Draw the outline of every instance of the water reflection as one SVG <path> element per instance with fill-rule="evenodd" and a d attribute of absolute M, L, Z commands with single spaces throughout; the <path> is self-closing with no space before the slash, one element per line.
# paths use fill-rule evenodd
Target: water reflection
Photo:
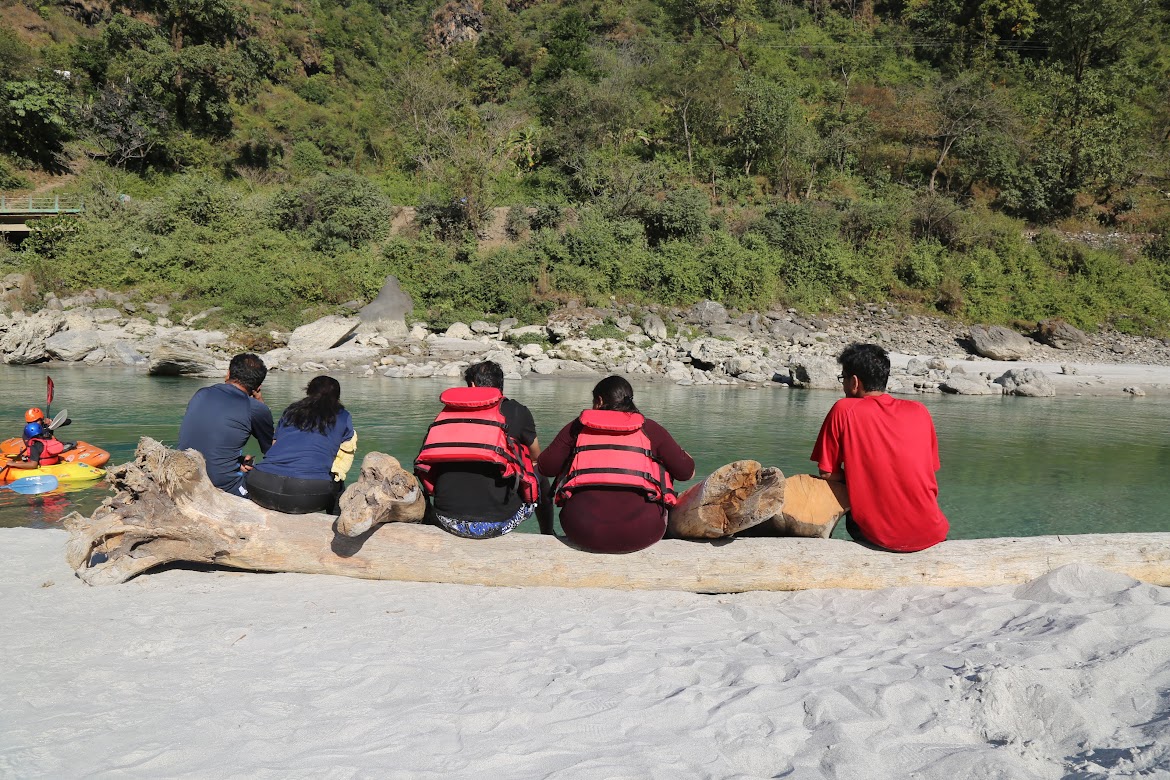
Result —
<path fill-rule="evenodd" d="M 1157 398 L 957 398 L 930 396 L 922 398 L 931 409 L 940 438 L 942 507 L 952 522 L 952 538 L 1061 533 L 1167 530 L 1165 469 L 1170 462 L 1170 448 L 1161 435 L 1170 416 L 1170 400 Z M 645 414 L 663 424 L 694 455 L 700 475 L 736 458 L 753 458 L 791 474 L 814 470 L 808 458 L 823 415 L 837 398 L 836 393 L 714 387 L 699 388 L 647 383 L 636 385 L 636 399 Z M 174 443 L 185 404 L 197 388 L 214 380 L 152 379 L 131 370 L 33 366 L 4 368 L 0 375 L 0 428 L 6 436 L 19 434 L 25 407 L 44 404 L 44 377 L 50 370 L 56 384 L 55 412 L 67 407 L 74 424 L 63 432 L 111 450 L 111 464 L 130 460 L 139 435 Z M 359 434 L 359 458 L 372 448 L 388 452 L 405 461 L 413 457 L 437 408 L 437 395 L 450 381 L 341 377 L 344 402 L 353 414 Z M 532 408 L 544 444 L 589 402 L 590 380 L 531 380 L 508 383 L 506 393 Z M 0 491 L 0 526 L 49 526 L 75 508 L 88 515 L 108 493 L 100 486 L 76 492 L 27 497 Z M 309 374 L 273 374 L 265 384 L 264 395 L 276 414 L 302 395 Z"/>

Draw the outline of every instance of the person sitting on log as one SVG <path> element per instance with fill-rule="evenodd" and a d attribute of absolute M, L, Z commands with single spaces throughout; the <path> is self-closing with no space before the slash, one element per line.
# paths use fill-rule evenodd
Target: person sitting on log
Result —
<path fill-rule="evenodd" d="M 598 553 L 625 553 L 643 549 L 661 540 L 666 532 L 668 508 L 677 500 L 672 481 L 692 478 L 695 468 L 694 461 L 660 424 L 643 417 L 635 405 L 631 384 L 620 376 L 609 376 L 593 387 L 593 406 L 563 428 L 537 461 L 542 473 L 557 474 L 555 500 L 561 508 L 561 525 L 569 539 L 580 548 Z"/>
<path fill-rule="evenodd" d="M 195 393 L 188 405 L 179 430 L 178 449 L 194 449 L 203 455 L 210 480 L 218 489 L 246 498 L 245 473 L 252 468 L 252 456 L 242 456 L 240 452 L 251 436 L 255 438 L 263 454 L 272 446 L 274 427 L 271 412 L 263 401 L 260 389 L 268 371 L 260 357 L 249 352 L 232 357 L 224 383 L 202 388 Z"/>
<path fill-rule="evenodd" d="M 330 376 L 316 376 L 306 387 L 306 397 L 288 406 L 282 414 L 277 425 L 274 442 L 262 461 L 245 475 L 249 499 L 265 508 L 292 514 L 319 512 L 338 514 L 338 502 L 344 487 L 344 480 L 356 451 L 357 437 L 350 414 L 340 402 L 340 383 Z"/>
<path fill-rule="evenodd" d="M 444 407 L 430 427 L 415 463 L 415 472 L 431 502 L 429 517 L 448 532 L 464 538 L 485 539 L 507 534 L 536 512 L 542 533 L 553 533 L 551 506 L 540 498 L 548 492 L 533 463 L 540 452 L 534 420 L 529 408 L 503 395 L 503 371 L 496 362 L 486 361 L 470 365 L 463 374 L 467 386 L 448 389 L 439 396 Z"/>
<path fill-rule="evenodd" d="M 925 549 L 945 540 L 950 525 L 939 506 L 936 473 L 940 466 L 936 433 L 929 411 L 921 403 L 893 398 L 885 392 L 891 364 L 887 352 L 879 345 L 858 343 L 847 346 L 838 359 L 845 398 L 836 401 L 824 420 L 811 457 L 817 464 L 822 478 L 846 482 L 852 512 L 845 525 L 853 539 L 887 550 L 907 553 Z"/>

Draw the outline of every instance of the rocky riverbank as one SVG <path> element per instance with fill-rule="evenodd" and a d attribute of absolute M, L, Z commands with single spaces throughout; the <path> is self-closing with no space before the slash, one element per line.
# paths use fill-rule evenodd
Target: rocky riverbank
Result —
<path fill-rule="evenodd" d="M 969 326 L 950 320 L 905 313 L 894 306 L 868 304 L 830 316 L 808 316 L 791 309 L 756 313 L 729 312 L 717 302 L 705 301 L 685 309 L 614 304 L 604 309 L 568 304 L 537 325 L 509 319 L 455 323 L 442 330 L 406 318 L 411 304 L 391 278 L 379 298 L 352 316 L 329 316 L 270 338 L 280 346 L 262 354 L 271 371 L 328 372 L 407 379 L 439 376 L 456 379 L 470 362 L 489 359 L 500 363 L 509 379 L 550 376 L 592 376 L 613 373 L 686 385 L 744 385 L 836 389 L 838 368 L 834 358 L 846 344 L 857 341 L 878 342 L 892 352 L 894 365 L 889 390 L 900 394 L 949 393 L 968 395 L 1143 394 L 1170 390 L 1170 345 L 1167 341 L 1127 335 L 1106 329 L 1088 334 L 1060 321 L 1040 322 L 1026 334 L 996 326 Z M 229 333 L 199 327 L 212 310 L 172 322 L 170 305 L 164 301 L 138 302 L 126 295 L 96 289 L 70 298 L 47 297 L 37 311 L 0 313 L 0 359 L 11 365 L 50 361 L 137 367 L 152 374 L 222 376 L 231 355 L 244 349 Z M 21 279 L 4 279 L 7 290 L 17 289 Z"/>

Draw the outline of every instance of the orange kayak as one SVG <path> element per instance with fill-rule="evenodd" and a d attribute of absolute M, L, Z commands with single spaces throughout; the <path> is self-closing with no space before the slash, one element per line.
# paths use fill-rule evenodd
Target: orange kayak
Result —
<path fill-rule="evenodd" d="M 61 463 L 72 463 L 85 464 L 96 468 L 105 465 L 110 457 L 110 453 L 98 447 L 79 440 L 74 447 L 60 454 Z M 18 458 L 23 448 L 23 440 L 19 437 L 0 441 L 0 456 L 7 458 Z M 2 481 L 11 481 L 4 478 Z"/>

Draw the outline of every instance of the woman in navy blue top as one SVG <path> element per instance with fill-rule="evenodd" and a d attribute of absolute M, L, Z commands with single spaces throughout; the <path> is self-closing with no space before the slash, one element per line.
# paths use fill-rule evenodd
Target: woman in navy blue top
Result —
<path fill-rule="evenodd" d="M 248 498 L 268 509 L 295 514 L 324 511 L 336 514 L 346 472 L 352 463 L 357 438 L 350 414 L 340 403 L 340 384 L 329 376 L 318 376 L 308 384 L 306 397 L 292 404 L 283 412 L 275 431 L 275 440 L 262 462 L 247 474 Z"/>

